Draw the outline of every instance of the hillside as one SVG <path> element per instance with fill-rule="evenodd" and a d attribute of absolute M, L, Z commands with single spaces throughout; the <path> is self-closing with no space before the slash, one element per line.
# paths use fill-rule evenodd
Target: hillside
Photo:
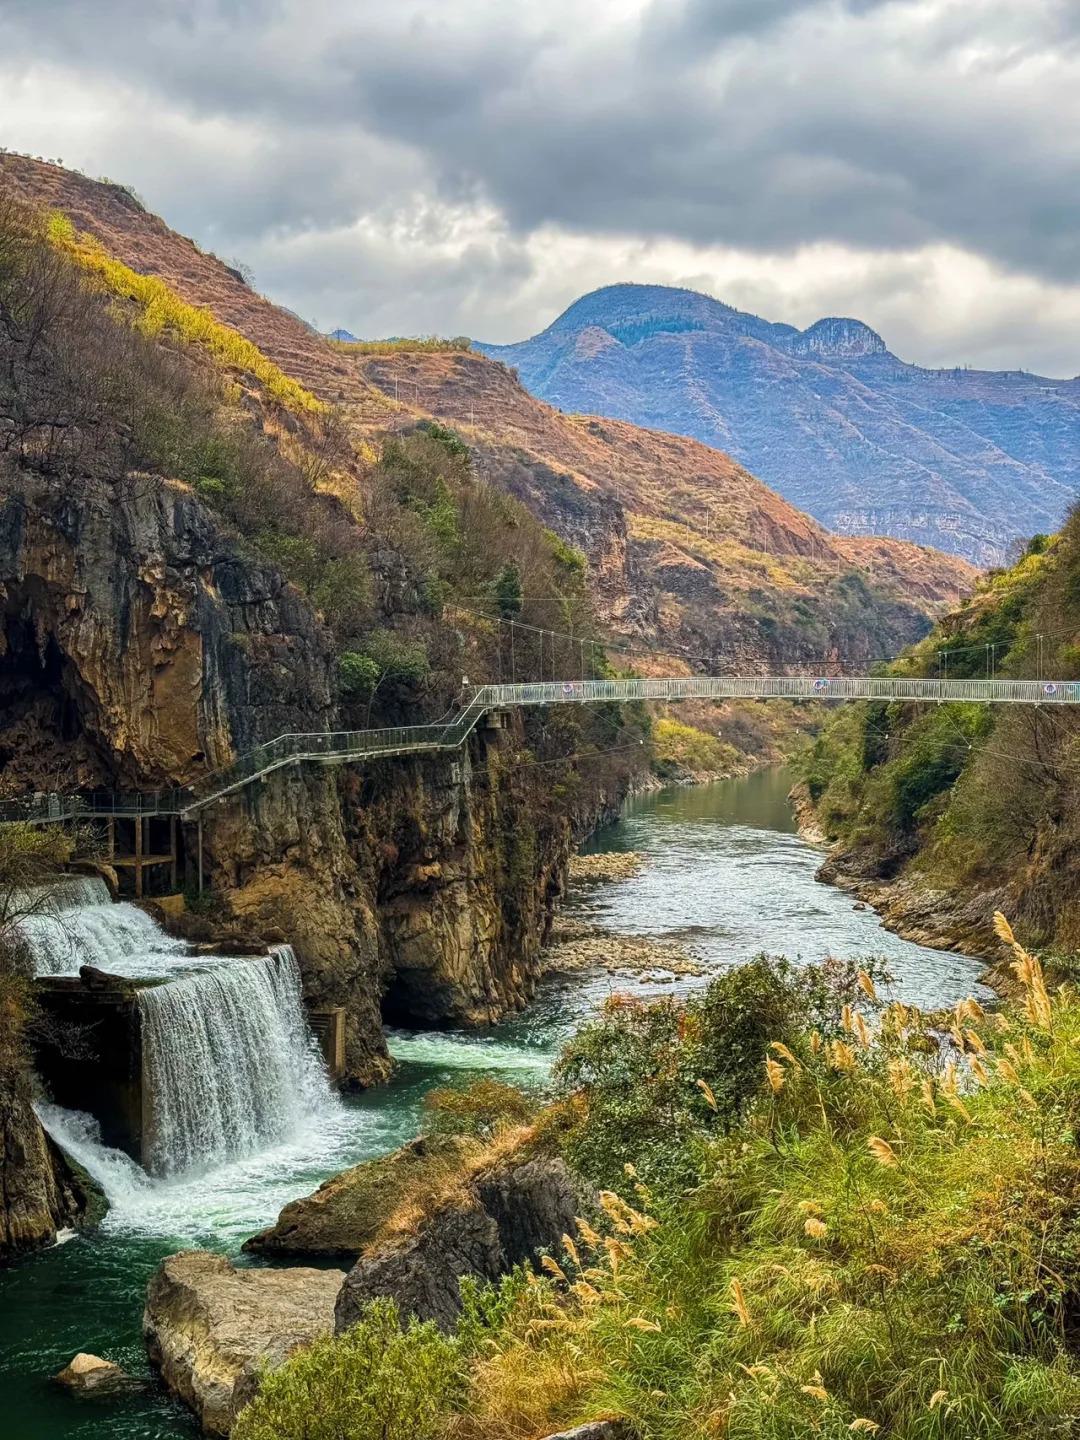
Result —
<path fill-rule="evenodd" d="M 470 448 L 478 476 L 519 498 L 547 525 L 586 554 L 603 621 L 638 646 L 660 650 L 658 665 L 773 668 L 842 656 L 858 662 L 893 653 L 923 632 L 930 614 L 971 584 L 971 569 L 942 555 L 895 542 L 838 540 L 724 454 L 699 443 L 616 423 L 570 417 L 530 396 L 506 368 L 470 351 L 397 345 L 352 347 L 323 340 L 294 316 L 255 293 L 238 274 L 143 210 L 125 191 L 20 156 L 0 158 L 4 189 L 38 205 L 57 209 L 133 271 L 160 277 L 174 293 L 237 330 L 283 371 L 343 417 L 352 440 L 351 454 L 321 479 L 349 505 L 363 507 L 372 456 L 382 434 L 408 432 L 430 416 L 453 423 Z M 533 623 L 562 629 L 566 619 L 558 601 L 542 594 L 530 617 Z"/>
<path fill-rule="evenodd" d="M 1080 380 L 1056 381 L 1024 373 L 924 369 L 897 359 L 877 333 L 857 320 L 827 317 L 803 331 L 743 313 L 700 293 L 668 287 L 622 284 L 583 296 L 537 336 L 516 344 L 479 348 L 514 367 L 533 394 L 565 410 L 603 415 L 688 436 L 722 448 L 830 529 L 845 534 L 877 533 L 930 544 L 982 565 L 1000 563 L 1013 539 L 1057 527 L 1080 484 Z"/>
<path fill-rule="evenodd" d="M 1069 709 L 973 705 L 915 706 L 872 704 L 838 711 L 805 761 L 805 781 L 817 824 L 834 846 L 825 874 L 865 895 L 905 935 L 985 953 L 993 942 L 987 919 L 996 908 L 1007 910 L 1028 942 L 1073 952 L 1080 941 L 1080 907 L 1077 902 L 1080 819 L 1077 809 L 1079 720 Z M 987 577 L 970 598 L 892 669 L 900 675 L 938 675 L 946 665 L 950 677 L 1051 677 L 1065 681 L 1080 679 L 1080 514 L 1075 509 L 1059 535 L 1035 542 L 1014 567 Z"/>

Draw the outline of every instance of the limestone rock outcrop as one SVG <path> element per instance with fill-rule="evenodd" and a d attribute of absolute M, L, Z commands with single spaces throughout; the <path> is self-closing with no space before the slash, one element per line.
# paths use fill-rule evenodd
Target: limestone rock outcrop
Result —
<path fill-rule="evenodd" d="M 336 1329 L 340 1333 L 358 1320 L 368 1302 L 383 1296 L 393 1298 L 402 1314 L 411 1314 L 451 1330 L 461 1310 L 460 1279 L 466 1275 L 493 1281 L 516 1265 L 534 1259 L 540 1250 L 558 1248 L 563 1234 L 576 1234 L 576 1217 L 590 1206 L 590 1198 L 579 1181 L 560 1159 L 544 1157 L 503 1165 L 475 1177 L 460 1193 L 429 1215 L 415 1232 L 372 1247 L 348 1274 L 336 1304 Z"/>
<path fill-rule="evenodd" d="M 150 1280 L 142 1326 L 150 1358 L 170 1390 L 195 1411 L 208 1435 L 227 1436 L 239 1410 L 255 1396 L 262 1370 L 280 1365 L 295 1349 L 333 1331 L 335 1301 L 341 1282 L 341 1271 L 322 1269 L 239 1269 L 223 1256 L 193 1250 L 166 1258 Z"/>
<path fill-rule="evenodd" d="M 304 600 L 273 567 L 241 551 L 187 487 L 161 482 L 87 483 L 75 494 L 52 478 L 23 470 L 11 481 L 0 505 L 0 590 L 6 617 L 0 641 L 0 672 L 5 700 L 0 738 L 11 757 L 3 768 L 5 790 L 42 788 L 42 778 L 62 776 L 68 786 L 178 784 L 289 728 L 319 728 L 329 719 L 331 656 L 327 635 Z"/>
<path fill-rule="evenodd" d="M 0 1260 L 55 1243 L 59 1229 L 93 1224 L 105 1212 L 105 1202 L 94 1183 L 58 1149 L 42 1127 L 33 1109 L 29 1077 L 17 1071 L 0 1076 Z"/>
<path fill-rule="evenodd" d="M 243 1248 L 250 1253 L 283 1256 L 357 1259 L 376 1239 L 407 1193 L 413 1194 L 455 1162 L 463 1148 L 459 1141 L 449 1138 L 419 1138 L 385 1156 L 365 1161 L 326 1180 L 313 1194 L 288 1202 L 274 1224 L 246 1241 Z"/>

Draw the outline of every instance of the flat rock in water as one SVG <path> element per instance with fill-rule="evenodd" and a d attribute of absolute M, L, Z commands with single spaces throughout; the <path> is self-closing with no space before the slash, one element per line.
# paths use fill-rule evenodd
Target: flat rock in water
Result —
<path fill-rule="evenodd" d="M 609 852 L 600 854 L 575 855 L 570 859 L 569 876 L 571 881 L 581 883 L 602 883 L 633 877 L 644 865 L 644 856 L 637 852 Z"/>
<path fill-rule="evenodd" d="M 142 1327 L 151 1362 L 159 1369 L 166 1385 L 198 1415 L 205 1433 L 227 1436 L 240 1409 L 255 1396 L 261 1370 L 279 1366 L 295 1349 L 333 1331 L 335 1305 L 343 1274 L 334 1269 L 238 1269 L 222 1255 L 192 1250 L 166 1258 L 150 1280 Z"/>
<path fill-rule="evenodd" d="M 704 966 L 676 941 L 647 936 L 621 935 L 595 928 L 569 926 L 556 930 L 554 940 L 544 950 L 545 970 L 550 973 L 565 974 L 586 971 L 603 971 L 613 974 L 630 974 L 655 978 L 659 973 L 668 978 L 704 975 Z"/>
<path fill-rule="evenodd" d="M 70 1363 L 53 1377 L 57 1383 L 77 1394 L 104 1393 L 128 1387 L 137 1383 L 118 1365 L 90 1353 L 80 1352 L 74 1356 Z"/>

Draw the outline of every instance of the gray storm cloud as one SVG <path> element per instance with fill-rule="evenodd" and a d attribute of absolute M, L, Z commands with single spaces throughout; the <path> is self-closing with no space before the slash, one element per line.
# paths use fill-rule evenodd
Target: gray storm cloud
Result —
<path fill-rule="evenodd" d="M 950 248 L 1051 293 L 1071 291 L 1080 267 L 1080 7 L 1065 0 L 678 0 L 552 0 L 543 8 L 494 0 L 182 0 L 0 0 L 0 122 L 17 147 L 66 156 L 94 172 L 121 170 L 167 218 L 235 253 L 249 253 L 295 305 L 316 297 L 344 323 L 364 324 L 359 295 L 381 295 L 379 265 L 402 287 L 399 327 L 437 296 L 428 329 L 446 325 L 506 339 L 510 321 L 537 329 L 568 296 L 542 280 L 543 248 L 574 241 L 575 265 L 562 267 L 594 283 L 637 276 L 602 274 L 604 256 L 632 257 L 635 243 L 662 268 L 665 249 L 713 252 L 789 258 L 828 245 L 873 258 Z M 1043 365 L 1073 369 L 1059 336 L 1047 334 Z M 341 267 L 337 296 L 314 260 L 320 248 Z M 406 235 L 415 264 L 378 241 Z M 422 228 L 460 230 L 455 250 Z M 506 274 L 506 316 L 488 295 Z M 1019 360 L 1039 362 L 1040 344 L 1026 336 Z M 580 258 L 580 242 L 593 242 L 596 274 Z M 935 353 L 934 316 L 927 316 L 925 354 Z M 871 284 L 842 308 L 875 302 Z M 1005 341 L 992 327 L 987 354 Z"/>

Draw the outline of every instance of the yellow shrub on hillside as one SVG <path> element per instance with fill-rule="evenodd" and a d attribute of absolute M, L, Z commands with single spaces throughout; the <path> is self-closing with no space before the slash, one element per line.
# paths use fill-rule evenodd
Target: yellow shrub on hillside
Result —
<path fill-rule="evenodd" d="M 142 275 L 110 256 L 95 238 L 77 232 L 68 217 L 56 211 L 48 219 L 48 239 L 95 278 L 109 292 L 139 305 L 136 327 L 151 336 L 170 331 L 186 342 L 203 346 L 222 365 L 240 370 L 258 380 L 274 399 L 292 411 L 322 412 L 327 406 L 265 356 L 258 347 L 235 330 L 217 320 L 210 311 L 183 301 L 160 277 Z"/>

